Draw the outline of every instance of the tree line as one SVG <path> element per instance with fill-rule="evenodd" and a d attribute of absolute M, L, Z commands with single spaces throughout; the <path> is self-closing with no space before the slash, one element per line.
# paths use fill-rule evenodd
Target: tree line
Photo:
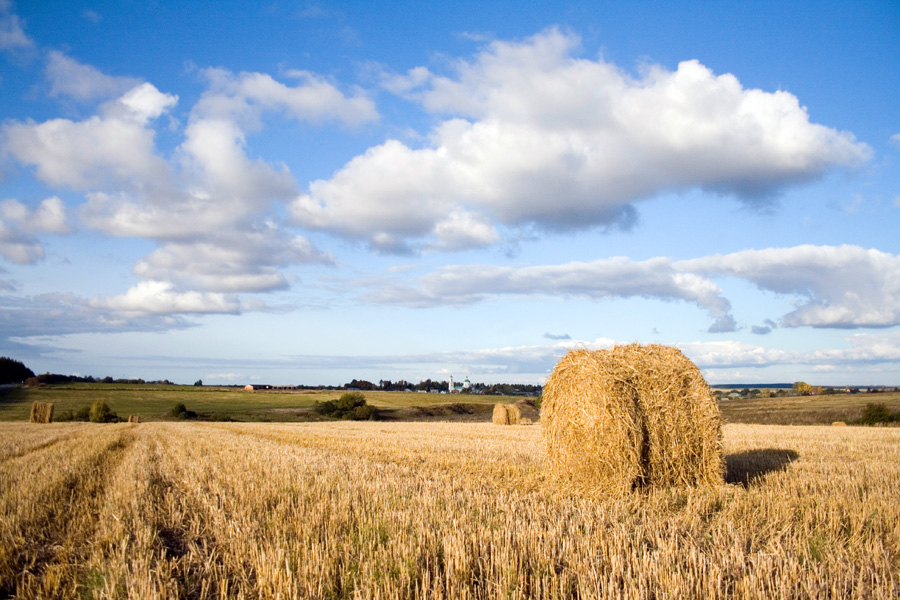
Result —
<path fill-rule="evenodd" d="M 388 380 L 380 380 L 377 384 L 366 380 L 354 379 L 340 387 L 344 389 L 366 391 L 400 391 L 423 392 L 449 392 L 449 384 L 447 380 L 437 381 L 429 378 L 414 384 L 405 380 L 400 380 L 395 382 Z M 461 393 L 492 395 L 531 395 L 540 394 L 543 386 L 530 384 L 508 384 L 504 383 L 496 384 L 473 383 Z"/>
<path fill-rule="evenodd" d="M 121 378 L 68 375 L 46 373 L 37 375 L 20 361 L 5 357 L 0 357 L 0 384 L 23 383 L 30 386 L 76 383 L 176 385 L 168 380 L 146 381 L 140 378 Z M 397 381 L 384 380 L 374 383 L 367 380 L 354 378 L 350 382 L 336 386 L 309 386 L 303 385 L 293 386 L 299 389 L 314 389 L 374 391 L 449 392 L 449 383 L 446 379 L 440 381 L 429 379 L 414 383 L 402 379 Z M 468 394 L 501 395 L 539 395 L 542 389 L 541 385 L 500 383 L 496 384 L 472 383 L 462 392 Z M 203 386 L 202 380 L 198 380 L 192 385 Z"/>

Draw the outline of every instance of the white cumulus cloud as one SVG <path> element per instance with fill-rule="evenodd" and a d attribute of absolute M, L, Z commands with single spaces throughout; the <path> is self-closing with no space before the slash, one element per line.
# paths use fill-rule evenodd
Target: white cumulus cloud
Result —
<path fill-rule="evenodd" d="M 64 95 L 83 101 L 112 98 L 120 95 L 140 84 L 140 80 L 130 77 L 119 77 L 107 75 L 92 66 L 81 63 L 59 51 L 53 50 L 48 53 L 45 76 L 50 85 L 50 96 Z"/>
<path fill-rule="evenodd" d="M 149 182 L 168 179 L 167 164 L 155 153 L 154 130 L 146 125 L 149 118 L 157 116 L 175 104 L 177 97 L 161 93 L 149 84 L 141 84 L 118 101 L 110 104 L 104 114 L 79 121 L 58 118 L 39 123 L 31 121 L 9 123 L 3 126 L 3 145 L 6 152 L 21 162 L 35 167 L 37 178 L 50 185 L 80 190 L 133 188 Z M 149 106 L 151 96 L 155 105 Z"/>
<path fill-rule="evenodd" d="M 127 310 L 130 306 L 172 307 L 174 312 L 190 312 L 191 303 L 206 302 L 216 311 L 227 310 L 231 299 L 213 294 L 268 291 L 287 287 L 284 268 L 297 263 L 331 263 L 331 256 L 316 249 L 308 239 L 282 230 L 276 205 L 297 196 L 296 183 L 285 165 L 268 163 L 249 154 L 248 137 L 262 128 L 264 113 L 271 112 L 307 123 L 334 122 L 351 127 L 378 118 L 372 101 L 361 94 L 346 96 L 328 81 L 307 72 L 289 75 L 300 83 L 288 86 L 261 72 L 233 74 L 220 68 L 204 71 L 209 86 L 192 109 L 181 143 L 170 158 L 163 157 L 155 146 L 157 120 L 173 109 L 179 99 L 146 82 L 131 86 L 117 97 L 101 104 L 96 115 L 82 120 L 54 119 L 43 122 L 8 122 L 3 128 L 3 150 L 10 156 L 34 168 L 38 178 L 50 185 L 84 191 L 86 200 L 78 212 L 85 225 L 115 236 L 147 238 L 160 246 L 139 262 L 133 271 L 147 284 L 102 304 L 109 309 Z M 103 97 L 122 87 L 127 80 L 109 76 L 57 53 L 51 53 L 48 71 L 57 92 L 85 99 Z M 41 256 L 32 239 L 4 230 L 8 255 L 30 263 Z M 463 234 L 451 231 L 446 237 L 451 240 Z"/>
<path fill-rule="evenodd" d="M 142 278 L 150 280 L 164 278 L 188 287 L 221 292 L 258 292 L 286 288 L 289 284 L 279 268 L 298 263 L 329 263 L 333 260 L 330 255 L 319 252 L 307 239 L 300 236 L 291 237 L 272 229 L 260 229 L 235 232 L 193 241 L 170 242 L 143 258 L 135 267 L 135 273 Z"/>
<path fill-rule="evenodd" d="M 299 81 L 299 85 L 291 86 L 278 81 L 268 74 L 252 72 L 233 73 L 225 69 L 211 68 L 204 72 L 209 82 L 209 87 L 195 107 L 195 115 L 210 118 L 224 118 L 241 123 L 244 128 L 254 129 L 260 126 L 259 119 L 263 111 L 278 111 L 291 118 L 301 121 L 316 123 L 335 121 L 348 126 L 356 126 L 378 119 L 378 114 L 373 101 L 361 93 L 348 97 L 334 85 L 316 74 L 305 71 L 288 71 L 288 76 Z"/>
<path fill-rule="evenodd" d="M 551 28 L 522 42 L 493 42 L 470 61 L 459 61 L 452 76 L 437 76 L 420 67 L 385 80 L 386 87 L 418 101 L 427 110 L 447 118 L 431 132 L 427 145 L 417 149 L 392 139 L 352 159 L 330 179 L 314 181 L 294 203 L 292 213 L 296 223 L 367 241 L 375 247 L 405 249 L 412 242 L 434 236 L 441 216 L 460 210 L 495 224 L 563 229 L 615 225 L 627 227 L 634 221 L 634 203 L 666 190 L 701 188 L 755 202 L 790 185 L 816 178 L 832 166 L 855 166 L 869 159 L 873 151 L 850 134 L 813 123 L 795 95 L 744 88 L 733 74 L 716 75 L 697 61 L 682 62 L 675 71 L 652 66 L 637 80 L 610 63 L 573 56 L 578 39 Z"/>
<path fill-rule="evenodd" d="M 786 327 L 810 326 L 815 327 L 885 327 L 900 324 L 900 257 L 874 249 L 865 249 L 854 245 L 832 246 L 803 245 L 789 248 L 774 248 L 742 251 L 726 255 L 717 255 L 677 263 L 678 268 L 711 276 L 726 275 L 749 281 L 761 289 L 777 293 L 797 296 L 801 300 L 796 309 L 781 317 L 780 324 Z"/>
<path fill-rule="evenodd" d="M 33 47 L 34 43 L 25 32 L 21 21 L 17 15 L 12 12 L 12 2 L 9 0 L 0 0 L 0 50 L 5 50 L 24 49 Z"/>
<path fill-rule="evenodd" d="M 39 240 L 32 235 L 40 233 L 64 234 L 70 231 L 67 219 L 65 206 L 61 199 L 54 196 L 44 200 L 33 210 L 24 204 L 13 199 L 0 200 L 0 256 L 11 262 L 22 264 L 32 264 L 44 258 L 45 252 Z"/>
<path fill-rule="evenodd" d="M 235 314 L 240 312 L 240 304 L 237 299 L 230 295 L 219 293 L 203 293 L 195 291 L 179 291 L 169 282 L 148 280 L 140 282 L 121 295 L 91 301 L 91 306 L 109 309 L 132 315 L 182 314 L 187 313 L 222 313 Z"/>

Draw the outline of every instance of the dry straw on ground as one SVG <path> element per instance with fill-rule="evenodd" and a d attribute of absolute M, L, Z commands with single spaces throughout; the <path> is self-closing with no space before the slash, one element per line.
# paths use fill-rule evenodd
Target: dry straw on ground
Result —
<path fill-rule="evenodd" d="M 697 367 L 677 349 L 658 345 L 642 346 L 634 344 L 601 351 L 576 350 L 568 353 L 558 364 L 545 385 L 541 416 L 549 473 L 558 484 L 579 491 L 607 494 L 621 494 L 642 485 L 714 485 L 723 482 L 724 466 L 721 445 L 721 419 L 716 402 Z"/>
<path fill-rule="evenodd" d="M 31 408 L 29 422 L 34 423 L 52 423 L 54 408 L 54 403 L 37 402 L 33 402 Z"/>
<path fill-rule="evenodd" d="M 492 420 L 493 424 L 508 425 L 514 425 L 519 424 L 521 417 L 521 412 L 518 406 L 511 404 L 495 404 L 493 411 Z"/>

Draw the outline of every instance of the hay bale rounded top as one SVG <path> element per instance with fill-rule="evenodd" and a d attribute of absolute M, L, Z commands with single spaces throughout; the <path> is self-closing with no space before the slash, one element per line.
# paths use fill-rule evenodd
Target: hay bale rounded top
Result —
<path fill-rule="evenodd" d="M 620 494 L 645 485 L 706 485 L 722 483 L 724 476 L 721 436 L 721 418 L 716 401 L 696 366 L 676 348 L 657 345 L 644 346 L 633 344 L 600 351 L 573 350 L 560 360 L 544 387 L 541 417 L 548 470 L 551 478 L 557 485 L 577 491 L 607 494 Z"/>

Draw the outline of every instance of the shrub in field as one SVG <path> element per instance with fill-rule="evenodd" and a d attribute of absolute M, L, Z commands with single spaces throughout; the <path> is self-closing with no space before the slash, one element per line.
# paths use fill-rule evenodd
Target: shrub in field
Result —
<path fill-rule="evenodd" d="M 333 414 L 336 409 L 335 402 L 330 400 L 321 402 L 317 401 L 315 403 L 313 409 L 317 414 L 328 416 Z"/>
<path fill-rule="evenodd" d="M 77 421 L 86 422 L 90 420 L 90 407 L 86 406 L 76 411 L 70 410 L 61 411 L 58 415 L 54 415 L 54 420 L 60 422 L 70 422 Z"/>
<path fill-rule="evenodd" d="M 344 394 L 337 401 L 332 401 L 316 402 L 313 409 L 316 413 L 336 419 L 347 420 L 369 420 L 374 417 L 375 411 L 373 407 L 367 404 L 365 397 L 361 392 L 349 392 Z"/>
<path fill-rule="evenodd" d="M 856 424 L 869 425 L 884 423 L 900 422 L 900 412 L 890 412 L 886 405 L 881 403 L 869 403 L 864 410 L 862 417 L 855 422 Z"/>
<path fill-rule="evenodd" d="M 188 409 L 184 403 L 178 403 L 171 409 L 170 414 L 172 416 L 179 419 L 193 419 L 197 417 L 197 413 L 194 411 Z"/>
<path fill-rule="evenodd" d="M 102 399 L 94 402 L 89 411 L 89 421 L 96 423 L 110 423 L 119 422 L 120 420 L 117 414 L 113 412 L 107 403 Z"/>

